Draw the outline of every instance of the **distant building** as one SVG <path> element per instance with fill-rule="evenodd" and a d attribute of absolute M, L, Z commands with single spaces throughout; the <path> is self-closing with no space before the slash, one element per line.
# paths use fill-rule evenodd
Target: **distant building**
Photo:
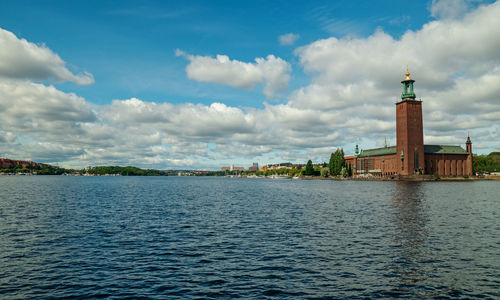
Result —
<path fill-rule="evenodd" d="M 258 163 L 253 163 L 251 167 L 248 168 L 248 171 L 257 171 L 259 170 Z"/>
<path fill-rule="evenodd" d="M 239 167 L 233 165 L 233 164 L 228 167 L 222 167 L 221 170 L 224 171 L 243 171 L 245 170 L 244 167 Z"/>
<path fill-rule="evenodd" d="M 403 85 L 402 100 L 396 104 L 396 146 L 393 146 L 359 151 L 356 144 L 355 155 L 344 157 L 346 164 L 353 166 L 354 174 L 369 174 L 381 176 L 399 175 L 404 176 L 419 174 L 431 174 L 438 173 L 443 176 L 469 176 L 473 174 L 472 167 L 473 160 L 472 149 L 472 143 L 468 135 L 465 150 L 461 146 L 449 145 L 424 145 L 423 136 L 422 105 L 422 101 L 416 99 L 413 89 L 414 80 L 409 78 L 410 74 L 407 70 L 405 79 L 401 81 Z"/>
<path fill-rule="evenodd" d="M 293 164 L 289 162 L 282 162 L 284 163 L 272 164 L 267 164 L 269 165 L 265 166 L 266 170 L 275 170 L 283 168 L 290 169 L 293 167 Z"/>
<path fill-rule="evenodd" d="M 260 171 L 273 170 L 277 170 L 282 168 L 289 169 L 295 168 L 298 169 L 305 167 L 305 164 L 293 164 L 289 162 L 283 162 L 285 163 L 271 164 L 267 164 L 260 168 Z"/>

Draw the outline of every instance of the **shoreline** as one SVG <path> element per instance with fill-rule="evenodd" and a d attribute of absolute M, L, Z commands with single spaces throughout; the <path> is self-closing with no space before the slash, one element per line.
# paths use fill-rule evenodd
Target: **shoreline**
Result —
<path fill-rule="evenodd" d="M 289 177 L 287 178 L 273 178 L 270 176 L 260 176 L 256 177 L 252 176 L 238 176 L 234 175 L 230 176 L 200 176 L 192 175 L 188 176 L 168 175 L 163 175 L 163 177 L 217 177 L 238 178 L 253 179 L 290 180 L 321 180 L 344 181 L 393 181 L 416 182 L 437 182 L 441 181 L 450 182 L 461 182 L 484 181 L 500 181 L 500 176 L 493 175 L 480 177 L 471 177 L 467 178 L 463 177 L 442 177 L 437 179 L 432 175 L 425 175 L 401 177 L 358 177 L 332 177 L 310 176 L 303 176 L 296 178 Z M 56 176 L 87 177 L 131 177 L 135 176 L 138 177 L 158 177 L 160 176 L 130 175 L 109 174 L 101 175 L 81 175 L 67 174 L 55 175 L 29 174 L 23 173 L 25 174 L 0 173 L 0 177 L 8 177 L 17 176 L 21 177 L 32 176 Z"/>
<path fill-rule="evenodd" d="M 467 178 L 463 177 L 442 177 L 439 179 L 435 179 L 433 175 L 429 175 L 425 177 L 400 177 L 396 178 L 382 177 L 350 177 L 346 178 L 332 177 L 308 176 L 301 177 L 295 179 L 302 180 L 323 180 L 346 181 L 394 181 L 417 182 L 437 182 L 441 181 L 452 182 L 461 182 L 484 181 L 500 181 L 500 176 L 471 177 Z M 266 179 L 274 179 L 269 177 L 259 177 Z"/>

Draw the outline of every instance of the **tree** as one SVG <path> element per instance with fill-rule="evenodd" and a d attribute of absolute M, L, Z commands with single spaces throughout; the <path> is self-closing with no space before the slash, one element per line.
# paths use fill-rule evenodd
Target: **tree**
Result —
<path fill-rule="evenodd" d="M 323 167 L 320 171 L 321 176 L 324 177 L 328 177 L 329 175 L 329 168 L 325 167 Z"/>
<path fill-rule="evenodd" d="M 309 176 L 313 175 L 314 171 L 313 165 L 311 160 L 307 160 L 309 161 L 307 162 L 304 174 L 308 176 Z"/>
<path fill-rule="evenodd" d="M 473 160 L 474 164 L 473 169 L 474 167 L 474 172 L 495 172 L 500 171 L 500 153 L 498 152 L 493 152 L 488 155 L 474 155 Z"/>
<path fill-rule="evenodd" d="M 329 162 L 329 170 L 331 175 L 334 175 L 334 167 L 335 155 L 332 151 Z"/>
<path fill-rule="evenodd" d="M 288 174 L 291 176 L 296 176 L 301 175 L 301 173 L 300 169 L 293 167 L 295 168 L 290 169 Z"/>
<path fill-rule="evenodd" d="M 338 148 L 335 152 L 331 154 L 330 160 L 329 164 L 330 174 L 336 176 L 336 175 L 340 175 L 345 164 L 344 159 L 344 153 L 342 148 Z"/>

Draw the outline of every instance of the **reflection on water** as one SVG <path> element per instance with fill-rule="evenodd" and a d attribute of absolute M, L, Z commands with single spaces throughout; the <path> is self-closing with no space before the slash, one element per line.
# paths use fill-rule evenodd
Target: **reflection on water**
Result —
<path fill-rule="evenodd" d="M 432 253 L 426 242 L 428 235 L 428 231 L 426 225 L 429 219 L 426 209 L 425 194 L 421 183 L 409 182 L 396 182 L 392 198 L 392 203 L 394 210 L 392 216 L 392 223 L 394 227 L 391 249 L 392 253 L 392 260 L 390 268 L 400 284 L 396 289 L 406 293 L 411 285 L 427 280 L 432 270 L 428 264 L 422 263 L 431 259 Z"/>

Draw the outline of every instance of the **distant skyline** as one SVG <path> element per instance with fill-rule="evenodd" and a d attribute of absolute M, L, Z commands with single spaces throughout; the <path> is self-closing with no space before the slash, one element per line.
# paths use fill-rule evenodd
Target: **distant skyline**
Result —
<path fill-rule="evenodd" d="M 0 157 L 77 167 L 92 165 L 128 165 L 159 169 L 215 169 L 232 164 L 247 167 L 256 162 L 260 164 L 285 162 L 304 163 L 310 158 L 316 163 L 327 161 L 337 147 L 343 147 L 346 154 L 353 154 L 356 143 L 366 149 L 395 143 L 395 103 L 400 97 L 402 80 L 408 63 L 417 98 L 423 100 L 424 144 L 462 145 L 470 133 L 474 152 L 482 154 L 500 150 L 500 1 L 452 0 L 404 2 L 398 1 L 183 1 L 3 1 L 0 5 Z"/>

